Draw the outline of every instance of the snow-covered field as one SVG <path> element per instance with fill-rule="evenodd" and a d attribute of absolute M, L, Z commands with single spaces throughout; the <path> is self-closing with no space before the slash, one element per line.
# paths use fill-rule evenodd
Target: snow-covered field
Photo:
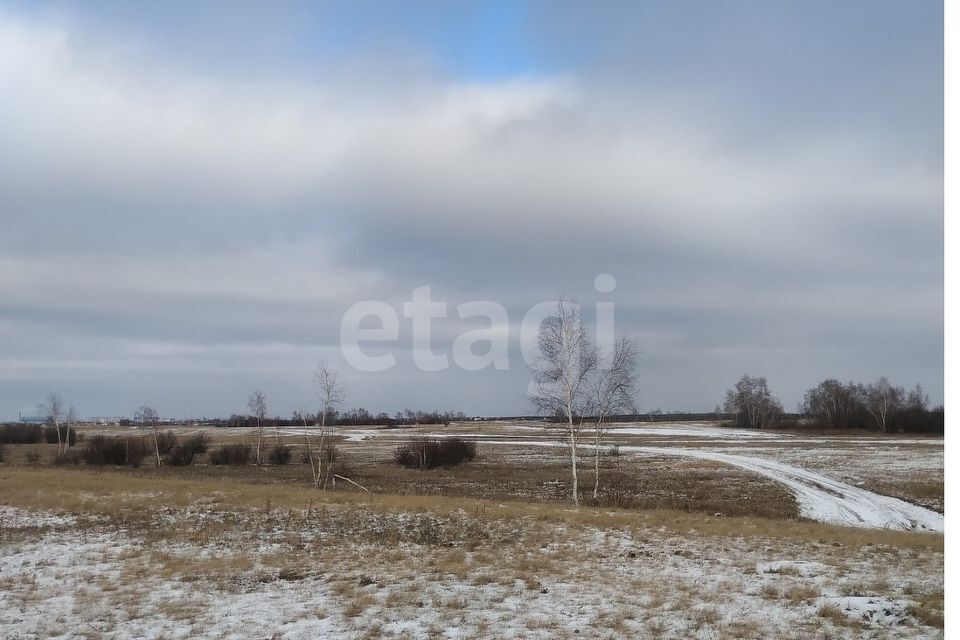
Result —
<path fill-rule="evenodd" d="M 0 506 L 0 638 L 224 638 L 489 637 L 506 638 L 607 637 L 716 638 L 942 638 L 930 601 L 942 598 L 942 552 L 925 548 L 814 539 L 705 534 L 692 530 L 682 534 L 661 526 L 600 526 L 533 519 L 491 519 L 460 512 L 440 514 L 368 510 L 361 505 L 332 507 L 308 513 L 279 508 L 238 511 L 205 502 L 153 512 L 127 511 L 123 518 L 64 515 Z"/>
<path fill-rule="evenodd" d="M 627 450 L 643 453 L 666 454 L 698 458 L 726 463 L 755 472 L 784 484 L 792 491 L 799 504 L 802 516 L 821 522 L 851 526 L 888 528 L 910 530 L 943 532 L 944 522 L 942 515 L 920 506 L 911 504 L 896 498 L 880 495 L 825 476 L 820 474 L 785 464 L 756 457 L 688 448 L 632 447 Z"/>
<path fill-rule="evenodd" d="M 465 638 L 649 637 L 654 638 L 942 638 L 943 602 L 943 515 L 870 489 L 878 481 L 943 483 L 942 438 L 815 438 L 718 428 L 707 424 L 621 426 L 608 436 L 603 447 L 619 444 L 618 468 L 674 459 L 745 470 L 788 488 L 806 521 L 651 511 L 572 510 L 566 505 L 419 497 L 322 494 L 305 488 L 212 478 L 158 480 L 149 475 L 105 474 L 51 468 L 2 468 L 5 492 L 0 493 L 0 638 L 356 638 L 360 637 Z M 449 429 L 341 429 L 346 456 L 387 455 L 396 442 L 414 435 L 467 436 L 505 460 L 534 465 L 557 460 L 562 443 L 539 424 L 459 424 Z M 250 430 L 215 430 L 222 442 L 250 437 Z M 282 428 L 280 435 L 295 444 L 303 430 Z"/>
<path fill-rule="evenodd" d="M 942 498 L 926 500 L 916 504 L 871 490 L 872 485 L 895 493 L 901 481 L 943 479 L 943 438 L 897 437 L 811 437 L 775 432 L 726 428 L 703 422 L 684 423 L 643 423 L 613 426 L 604 437 L 605 446 L 615 443 L 621 444 L 619 452 L 639 458 L 646 455 L 666 455 L 714 461 L 750 471 L 782 484 L 794 495 L 803 517 L 823 522 L 850 526 L 932 531 L 943 531 L 943 515 L 926 506 L 938 506 L 942 512 Z M 428 425 L 417 428 L 346 428 L 333 430 L 349 445 L 356 446 L 378 442 L 394 442 L 414 435 L 467 438 L 498 447 L 555 448 L 566 446 L 556 436 L 556 431 L 541 423 L 479 423 L 467 422 L 444 428 Z M 294 440 L 303 437 L 304 429 L 287 427 L 269 431 Z M 224 428 L 211 431 L 220 437 L 250 435 L 251 429 Z M 583 449 L 590 450 L 588 437 Z M 183 433 L 192 433 L 194 429 L 184 428 Z"/>
<path fill-rule="evenodd" d="M 679 440 L 684 446 L 639 446 L 630 444 L 618 447 L 621 454 L 636 455 L 666 455 L 715 461 L 751 471 L 785 485 L 794 495 L 803 517 L 827 523 L 859 527 L 870 527 L 943 532 L 943 515 L 927 508 L 856 486 L 845 480 L 804 468 L 812 460 L 817 467 L 817 461 L 829 456 L 838 457 L 838 446 L 845 455 L 841 469 L 845 477 L 853 472 L 850 458 L 874 472 L 877 468 L 874 458 L 884 461 L 888 475 L 894 467 L 901 472 L 922 471 L 941 477 L 943 468 L 942 439 L 891 438 L 848 438 L 814 439 L 767 432 L 731 429 L 697 424 L 666 424 L 613 428 L 605 436 L 605 442 L 641 442 L 648 438 L 659 444 L 663 440 Z M 483 438 L 483 443 L 502 446 L 563 447 L 562 441 L 541 439 L 549 431 L 539 426 L 510 425 L 506 432 L 518 431 L 525 434 L 520 439 L 500 440 L 483 433 L 455 433 L 461 437 Z M 717 447 L 718 443 L 727 444 L 741 440 L 761 441 L 762 447 Z M 793 464 L 777 460 L 782 456 L 789 456 Z M 825 441 L 834 444 L 829 450 L 822 449 Z M 434 431 L 431 436 L 450 435 Z"/>

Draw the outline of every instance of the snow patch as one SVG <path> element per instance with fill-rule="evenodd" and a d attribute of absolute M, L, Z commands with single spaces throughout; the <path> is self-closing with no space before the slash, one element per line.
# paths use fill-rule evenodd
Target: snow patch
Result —
<path fill-rule="evenodd" d="M 828 570 L 828 567 L 822 563 L 809 561 L 792 561 L 783 560 L 777 561 L 758 563 L 756 568 L 757 574 L 782 574 L 793 575 L 801 577 L 813 577 L 819 575 Z"/>
<path fill-rule="evenodd" d="M 910 603 L 902 600 L 894 600 L 883 597 L 850 596 L 842 597 L 824 597 L 817 600 L 820 606 L 833 606 L 850 618 L 863 621 L 886 626 L 897 626 L 903 624 L 910 617 L 906 610 Z"/>

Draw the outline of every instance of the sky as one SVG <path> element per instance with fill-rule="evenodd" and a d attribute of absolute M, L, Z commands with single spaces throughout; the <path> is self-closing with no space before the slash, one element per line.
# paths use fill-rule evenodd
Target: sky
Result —
<path fill-rule="evenodd" d="M 616 333 L 636 338 L 640 349 L 638 408 L 709 412 L 742 374 L 762 375 L 788 411 L 823 378 L 924 385 L 935 405 L 943 401 L 943 6 L 935 1 L 663 2 L 182 2 L 0 2 L 0 419 L 16 418 L 56 391 L 83 416 L 130 416 L 144 403 L 168 417 L 217 416 L 244 411 L 250 392 L 261 389 L 274 416 L 315 405 L 314 370 L 321 359 L 341 373 L 350 406 L 392 412 L 406 408 L 460 410 L 471 415 L 532 414 L 520 327 L 529 309 L 563 295 L 575 297 L 590 324 L 598 303 L 613 303 Z M 417 288 L 428 287 L 450 316 L 432 320 L 430 352 L 449 355 L 458 337 L 477 328 L 507 349 L 508 368 L 421 370 L 414 362 L 414 320 L 403 315 Z M 396 365 L 378 373 L 354 369 L 341 350 L 341 323 L 348 309 L 364 300 L 380 301 L 397 315 L 397 339 L 364 343 L 365 354 L 394 354 Z M 475 301 L 495 301 L 507 314 L 496 322 L 458 317 L 457 306 Z M 612 292 L 594 288 L 601 273 L 616 279 Z"/>

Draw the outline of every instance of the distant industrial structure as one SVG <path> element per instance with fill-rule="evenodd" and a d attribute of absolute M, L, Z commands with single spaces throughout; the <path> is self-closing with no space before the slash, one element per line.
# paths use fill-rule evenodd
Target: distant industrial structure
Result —
<path fill-rule="evenodd" d="M 42 425 L 47 422 L 47 417 L 41 407 L 33 407 L 18 412 L 18 422 L 25 424 L 31 424 Z"/>

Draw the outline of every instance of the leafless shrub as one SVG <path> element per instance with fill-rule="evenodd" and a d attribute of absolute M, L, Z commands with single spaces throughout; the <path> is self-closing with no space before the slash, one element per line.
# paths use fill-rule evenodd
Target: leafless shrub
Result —
<path fill-rule="evenodd" d="M 34 425 L 19 424 L 0 426 L 0 444 L 32 444 L 39 443 L 44 437 L 43 430 Z"/>
<path fill-rule="evenodd" d="M 273 465 L 286 465 L 292 460 L 292 450 L 289 446 L 281 444 L 277 444 L 268 451 L 268 461 Z"/>
<path fill-rule="evenodd" d="M 249 464 L 251 457 L 251 446 L 244 444 L 226 444 L 217 449 L 213 450 L 210 455 L 210 463 L 214 465 L 244 465 Z"/>
<path fill-rule="evenodd" d="M 409 441 L 397 447 L 394 451 L 394 461 L 401 466 L 423 470 L 439 467 L 453 466 L 475 459 L 476 455 L 476 443 L 459 438 L 453 438 L 438 440 L 423 438 L 418 438 Z"/>
<path fill-rule="evenodd" d="M 74 446 L 78 440 L 76 430 L 66 425 L 61 425 L 58 427 L 43 427 L 43 438 L 47 444 L 51 444 L 65 442 L 69 442 L 69 446 Z"/>
<path fill-rule="evenodd" d="M 161 455 L 167 455 L 178 443 L 178 437 L 170 430 L 157 434 L 157 440 L 156 447 Z"/>
<path fill-rule="evenodd" d="M 207 453 L 210 443 L 210 438 L 204 431 L 188 438 L 186 442 L 191 446 L 195 454 L 201 455 Z"/>
<path fill-rule="evenodd" d="M 178 443 L 166 454 L 165 463 L 171 466 L 189 466 L 193 462 L 196 451 L 187 443 Z"/>
<path fill-rule="evenodd" d="M 166 455 L 165 460 L 166 464 L 173 466 L 187 466 L 193 463 L 196 456 L 206 452 L 209 445 L 209 438 L 205 433 L 200 433 L 175 444 L 170 448 Z"/>
<path fill-rule="evenodd" d="M 83 451 L 83 459 L 87 464 L 96 465 L 130 466 L 135 467 L 140 465 L 147 452 L 147 445 L 143 438 L 133 437 L 108 437 L 101 435 L 97 435 L 90 438 Z M 58 463 L 69 462 L 60 460 L 58 455 Z"/>

